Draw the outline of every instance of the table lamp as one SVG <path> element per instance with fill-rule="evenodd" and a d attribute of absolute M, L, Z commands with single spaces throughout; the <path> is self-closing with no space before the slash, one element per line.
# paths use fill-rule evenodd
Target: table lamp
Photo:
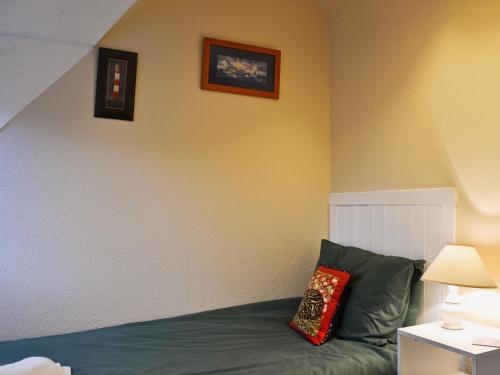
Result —
<path fill-rule="evenodd" d="M 461 298 L 458 292 L 458 287 L 481 288 L 497 288 L 495 282 L 487 270 L 475 248 L 471 246 L 449 244 L 445 246 L 423 275 L 422 280 L 426 282 L 445 284 L 449 285 L 449 292 L 446 297 L 440 308 L 442 323 L 443 328 L 459 330 L 464 328 L 463 321 L 465 313 Z"/>

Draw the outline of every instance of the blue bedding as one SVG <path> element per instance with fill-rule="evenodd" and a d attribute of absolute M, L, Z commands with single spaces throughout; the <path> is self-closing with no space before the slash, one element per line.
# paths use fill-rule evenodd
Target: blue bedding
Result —
<path fill-rule="evenodd" d="M 160 375 L 170 374 L 281 374 L 388 375 L 396 374 L 396 353 L 394 345 L 379 347 L 364 343 L 334 339 L 316 348 L 287 326 L 301 299 L 293 298 L 239 306 L 166 319 L 129 324 L 77 333 L 5 342 L 0 343 L 0 365 L 17 361 L 30 356 L 43 356 L 71 367 L 73 375 L 123 375 L 140 374 Z"/>

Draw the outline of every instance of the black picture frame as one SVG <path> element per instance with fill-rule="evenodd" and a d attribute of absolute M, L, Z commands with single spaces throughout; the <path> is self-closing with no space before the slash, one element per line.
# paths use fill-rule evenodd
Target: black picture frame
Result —
<path fill-rule="evenodd" d="M 101 47 L 98 53 L 98 62 L 94 114 L 95 117 L 106 118 L 130 121 L 134 120 L 134 109 L 136 78 L 138 54 L 134 52 L 110 49 Z"/>

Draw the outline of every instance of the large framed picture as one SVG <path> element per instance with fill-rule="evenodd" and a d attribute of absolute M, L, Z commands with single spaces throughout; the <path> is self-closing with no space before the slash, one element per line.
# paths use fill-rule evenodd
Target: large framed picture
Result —
<path fill-rule="evenodd" d="M 278 99 L 279 93 L 281 52 L 276 50 L 204 37 L 203 46 L 202 89 L 257 96 Z"/>
<path fill-rule="evenodd" d="M 94 116 L 99 117 L 133 121 L 137 63 L 138 53 L 104 48 L 99 48 L 97 76 L 95 101 Z"/>

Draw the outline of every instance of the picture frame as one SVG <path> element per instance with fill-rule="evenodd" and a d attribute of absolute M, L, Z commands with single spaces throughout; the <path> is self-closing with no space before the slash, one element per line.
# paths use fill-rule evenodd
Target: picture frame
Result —
<path fill-rule="evenodd" d="M 98 60 L 94 114 L 95 117 L 107 118 L 120 120 L 133 121 L 134 117 L 135 88 L 136 84 L 136 77 L 138 53 L 132 52 L 99 47 Z"/>
<path fill-rule="evenodd" d="M 231 93 L 249 95 L 275 99 L 279 99 L 279 94 L 281 59 L 281 51 L 272 49 L 211 38 L 203 38 L 202 89 Z"/>

